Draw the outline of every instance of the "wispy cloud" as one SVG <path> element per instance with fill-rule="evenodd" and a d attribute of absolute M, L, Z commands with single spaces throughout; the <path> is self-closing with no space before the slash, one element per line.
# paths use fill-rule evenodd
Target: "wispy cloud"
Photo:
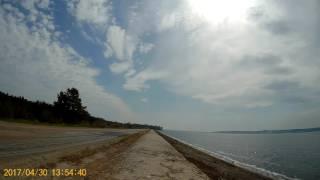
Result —
<path fill-rule="evenodd" d="M 67 1 L 68 5 L 69 11 L 76 19 L 79 23 L 85 23 L 101 27 L 105 27 L 108 23 L 112 22 L 112 2 L 109 0 L 89 0 L 91 1 L 83 0 L 69 0 L 71 1 Z"/>

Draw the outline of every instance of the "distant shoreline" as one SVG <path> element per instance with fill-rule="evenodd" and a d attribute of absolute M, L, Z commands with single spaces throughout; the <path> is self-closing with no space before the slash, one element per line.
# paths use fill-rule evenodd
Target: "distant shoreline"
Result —
<path fill-rule="evenodd" d="M 298 133 L 315 132 L 320 132 L 320 127 L 315 127 L 317 128 L 313 128 L 295 129 L 290 129 L 274 130 L 270 130 L 252 131 L 220 131 L 210 132 L 213 133 L 217 133 L 240 134 L 275 134 L 292 133 Z"/>

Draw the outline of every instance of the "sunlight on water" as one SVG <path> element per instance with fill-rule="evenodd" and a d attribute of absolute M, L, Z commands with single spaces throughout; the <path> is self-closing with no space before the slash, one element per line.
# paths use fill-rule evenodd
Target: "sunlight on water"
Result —
<path fill-rule="evenodd" d="M 302 179 L 320 179 L 320 132 L 306 133 L 298 133 L 294 134 L 290 133 L 284 134 L 233 134 L 211 133 L 198 132 L 176 131 L 164 131 L 166 134 L 182 140 L 194 145 L 244 163 L 248 164 L 274 172 L 286 175 L 285 176 Z"/>

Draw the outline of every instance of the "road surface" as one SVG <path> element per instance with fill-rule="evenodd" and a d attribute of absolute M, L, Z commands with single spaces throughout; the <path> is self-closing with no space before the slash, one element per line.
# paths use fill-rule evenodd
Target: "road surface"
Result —
<path fill-rule="evenodd" d="M 48 126 L 36 125 L 31 125 L 16 123 L 11 123 L 0 121 L 0 162 L 9 160 L 11 161 L 22 158 L 30 156 L 34 154 L 51 152 L 54 151 L 69 148 L 75 146 L 88 144 L 103 141 L 114 138 L 119 136 L 131 134 L 137 132 L 138 130 L 105 129 L 99 128 L 83 128 L 61 127 Z"/>
<path fill-rule="evenodd" d="M 189 180 L 193 179 L 200 180 L 209 179 L 207 175 L 205 174 L 193 164 L 186 160 L 183 155 L 178 152 L 166 141 L 156 133 L 152 130 L 150 131 L 139 139 L 137 141 L 133 146 L 124 153 L 124 160 L 121 162 L 119 170 L 113 174 L 111 179 L 153 179 L 151 180 L 160 179 L 158 180 L 167 179 L 180 179 Z"/>

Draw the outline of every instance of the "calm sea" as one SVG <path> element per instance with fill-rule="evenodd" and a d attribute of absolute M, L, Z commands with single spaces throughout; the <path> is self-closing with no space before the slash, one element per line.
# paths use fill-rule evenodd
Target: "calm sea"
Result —
<path fill-rule="evenodd" d="M 226 158 L 247 165 L 260 171 L 264 171 L 267 173 L 275 172 L 292 178 L 316 180 L 320 180 L 320 132 L 302 133 L 269 134 L 236 134 L 214 133 L 164 130 L 163 132 L 168 135 L 209 151 Z"/>

